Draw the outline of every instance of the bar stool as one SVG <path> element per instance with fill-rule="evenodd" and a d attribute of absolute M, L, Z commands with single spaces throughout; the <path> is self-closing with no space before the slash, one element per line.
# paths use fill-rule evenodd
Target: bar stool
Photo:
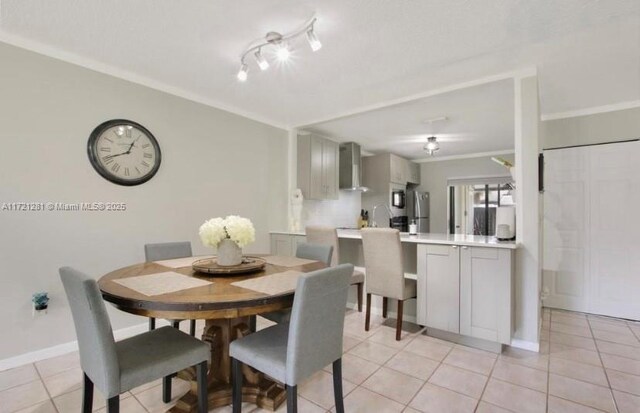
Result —
<path fill-rule="evenodd" d="M 329 245 L 333 247 L 333 257 L 331 261 L 331 266 L 335 266 L 340 263 L 339 254 L 339 241 L 336 228 L 323 226 L 307 226 L 305 230 L 307 243 Z M 363 290 L 365 279 L 365 273 L 355 270 L 352 275 L 350 285 L 357 285 L 357 299 L 358 311 L 362 313 Z"/>
<path fill-rule="evenodd" d="M 398 230 L 387 228 L 368 228 L 362 230 L 362 237 L 366 274 L 366 280 L 367 304 L 365 320 L 365 330 L 369 332 L 371 307 L 371 294 L 383 296 L 383 317 L 387 317 L 387 301 L 389 297 L 398 300 L 397 310 L 396 341 L 400 340 L 401 335 L 404 300 L 417 297 L 417 290 L 416 281 L 405 278 L 403 263 L 402 247 Z"/>

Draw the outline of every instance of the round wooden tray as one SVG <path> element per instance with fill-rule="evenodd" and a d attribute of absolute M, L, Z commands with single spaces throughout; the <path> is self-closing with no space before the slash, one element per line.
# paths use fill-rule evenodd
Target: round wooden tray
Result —
<path fill-rule="evenodd" d="M 217 257 L 209 258 L 196 261 L 192 264 L 193 270 L 199 272 L 208 274 L 225 275 L 237 274 L 253 272 L 261 270 L 266 266 L 266 260 L 260 257 L 252 256 L 243 256 L 243 262 L 236 266 L 222 266 L 217 263 Z"/>

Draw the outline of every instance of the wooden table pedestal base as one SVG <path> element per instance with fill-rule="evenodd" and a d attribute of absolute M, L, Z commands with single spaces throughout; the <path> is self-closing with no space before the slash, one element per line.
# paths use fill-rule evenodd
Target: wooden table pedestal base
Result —
<path fill-rule="evenodd" d="M 202 340 L 210 344 L 211 350 L 211 359 L 208 375 L 208 408 L 211 409 L 231 404 L 232 400 L 231 373 L 231 366 L 229 354 L 229 345 L 231 341 L 250 334 L 250 318 L 245 316 L 240 318 L 207 320 L 203 334 Z M 253 403 L 266 410 L 274 411 L 286 400 L 286 392 L 282 385 L 278 384 L 267 376 L 245 365 L 243 369 L 243 402 Z M 197 389 L 195 369 L 188 369 L 179 373 L 178 377 L 188 380 L 191 384 L 189 392 L 183 396 L 170 411 L 178 413 L 197 413 Z"/>

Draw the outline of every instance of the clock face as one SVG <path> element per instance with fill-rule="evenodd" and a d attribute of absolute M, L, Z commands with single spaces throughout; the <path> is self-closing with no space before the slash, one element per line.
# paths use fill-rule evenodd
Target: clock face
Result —
<path fill-rule="evenodd" d="M 161 160 L 161 154 L 159 146 L 153 135 L 140 124 L 126 120 L 112 120 L 99 125 L 91 134 L 88 144 L 88 152 L 91 163 L 96 171 L 105 178 L 117 184 L 130 186 L 142 184 L 152 178 L 158 170 Z"/>

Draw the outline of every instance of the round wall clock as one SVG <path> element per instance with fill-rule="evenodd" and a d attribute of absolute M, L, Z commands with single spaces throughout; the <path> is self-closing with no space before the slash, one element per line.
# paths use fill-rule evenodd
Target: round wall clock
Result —
<path fill-rule="evenodd" d="M 102 123 L 94 129 L 89 138 L 87 148 L 90 161 L 95 170 L 106 179 L 116 184 L 128 186 L 139 185 L 151 179 L 158 171 L 161 161 L 161 152 L 157 141 L 150 131 L 136 122 L 120 119 L 116 119 Z"/>

